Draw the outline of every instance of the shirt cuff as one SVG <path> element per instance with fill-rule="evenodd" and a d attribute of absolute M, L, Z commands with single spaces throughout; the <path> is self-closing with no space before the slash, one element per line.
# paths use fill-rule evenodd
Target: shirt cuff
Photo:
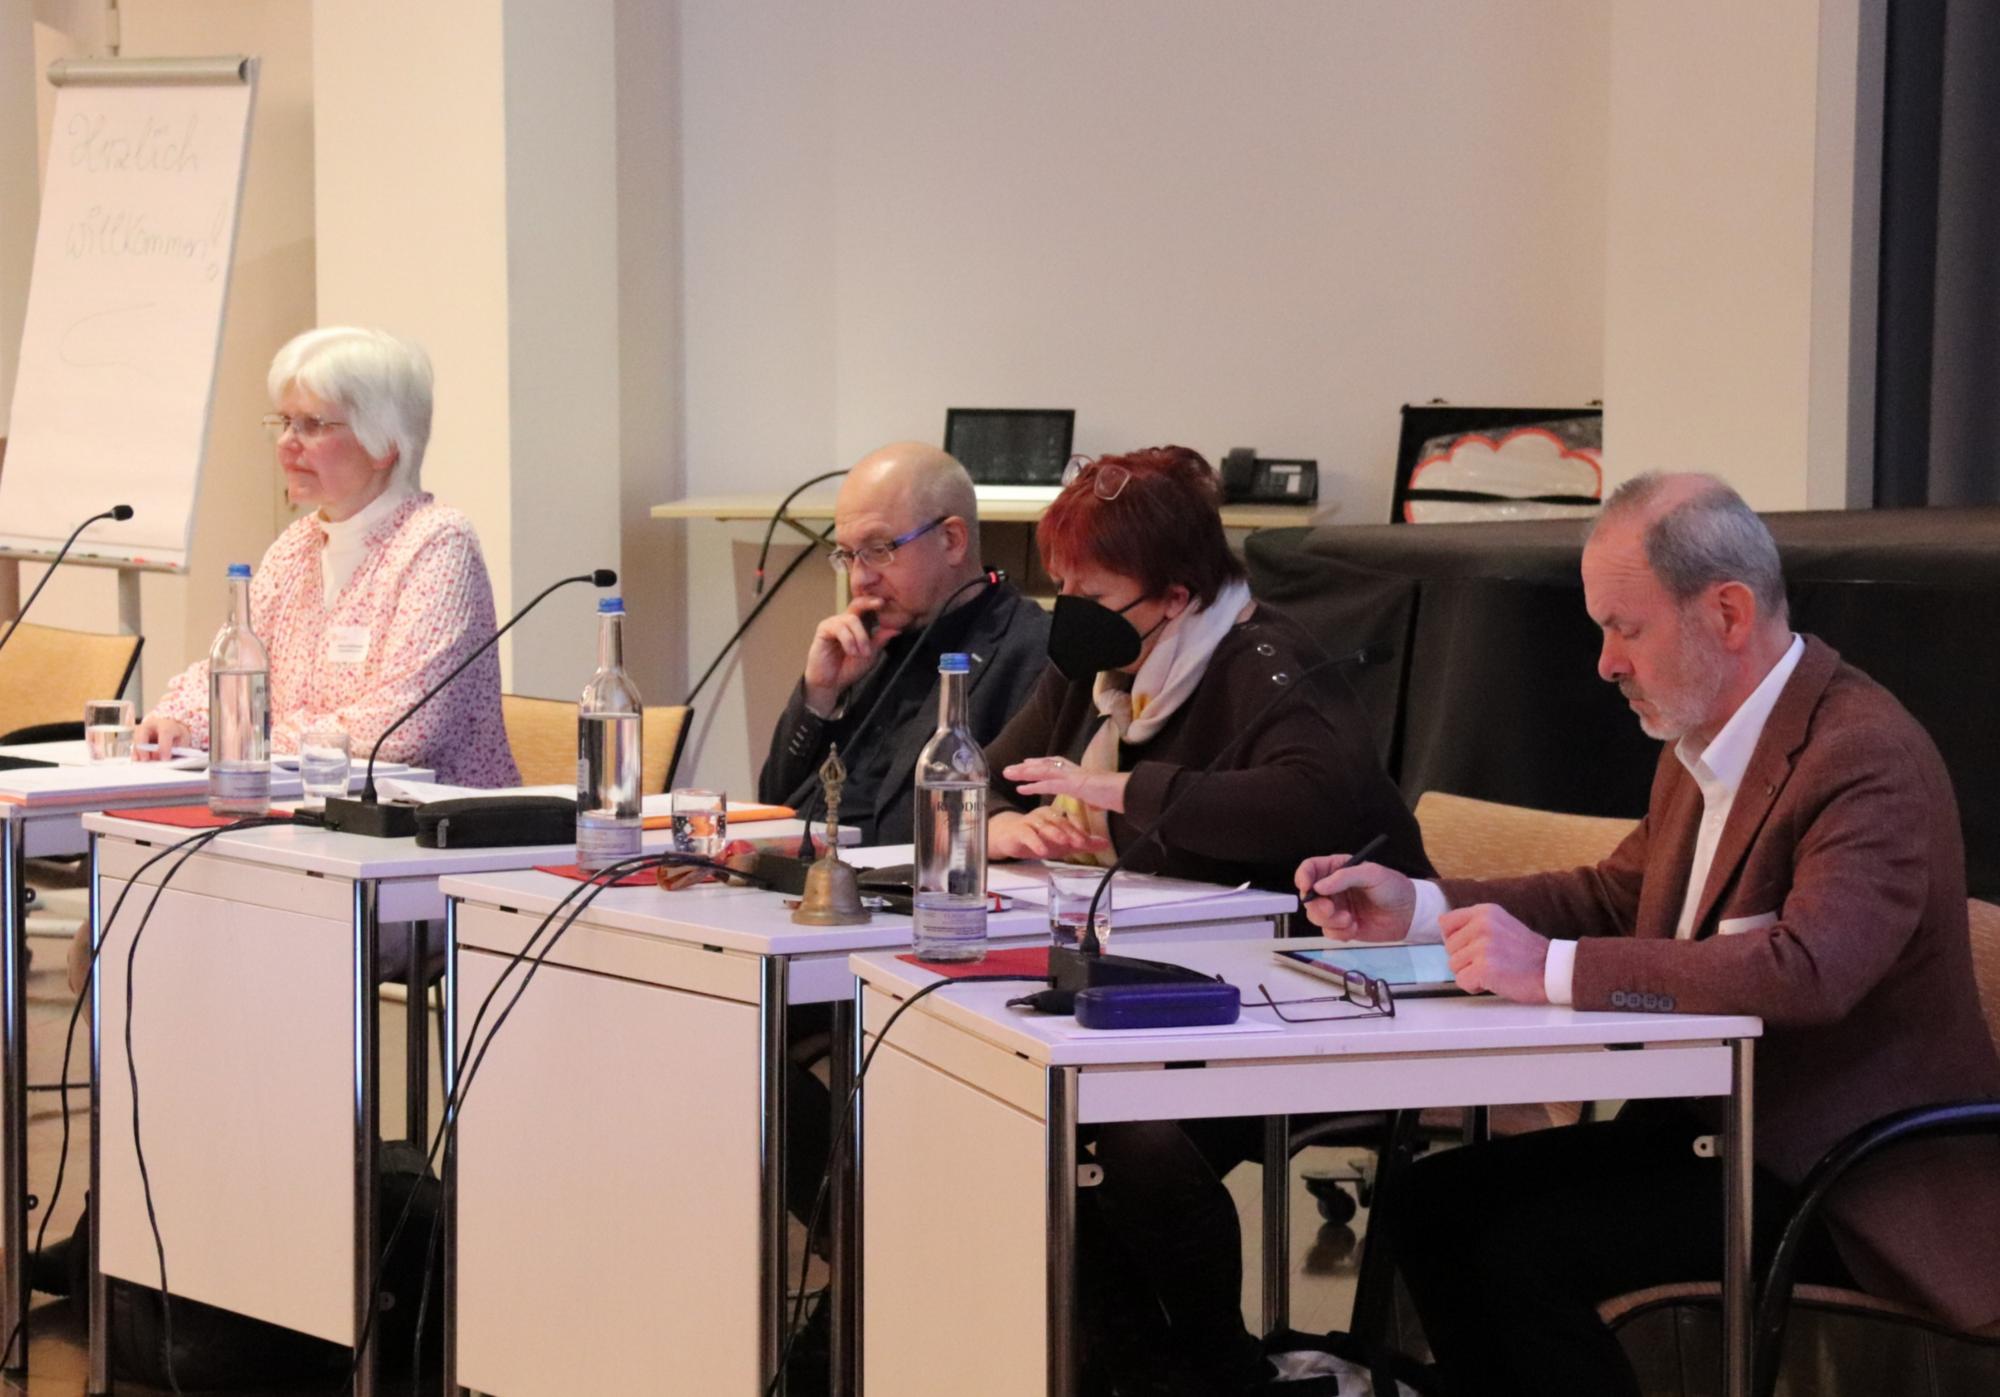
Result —
<path fill-rule="evenodd" d="M 1406 939 L 1411 942 L 1441 942 L 1442 934 L 1438 924 L 1440 916 L 1449 909 L 1448 901 L 1440 888 L 1432 880 L 1413 880 L 1415 900 L 1411 920 Z"/>
<path fill-rule="evenodd" d="M 1553 939 L 1548 945 L 1544 974 L 1544 990 L 1548 1002 L 1553 1005 L 1570 1006 L 1573 1000 L 1574 963 L 1578 944 L 1575 940 Z"/>

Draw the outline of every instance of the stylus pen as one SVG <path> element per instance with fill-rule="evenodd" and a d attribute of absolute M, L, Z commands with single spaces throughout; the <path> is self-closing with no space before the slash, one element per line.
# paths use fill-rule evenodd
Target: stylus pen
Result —
<path fill-rule="evenodd" d="M 1367 841 L 1355 852 L 1349 856 L 1347 863 L 1342 867 L 1352 867 L 1367 861 L 1375 855 L 1388 841 L 1388 833 L 1382 832 Z M 1330 900 L 1323 896 L 1305 898 L 1305 902 Z"/>

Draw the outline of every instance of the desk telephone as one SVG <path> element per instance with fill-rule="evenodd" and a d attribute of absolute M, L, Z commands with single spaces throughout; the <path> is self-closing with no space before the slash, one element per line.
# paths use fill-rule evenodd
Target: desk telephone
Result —
<path fill-rule="evenodd" d="M 1257 457 L 1254 448 L 1234 448 L 1223 458 L 1220 472 L 1225 503 L 1313 504 L 1317 497 L 1317 462 L 1309 459 L 1265 459 Z"/>

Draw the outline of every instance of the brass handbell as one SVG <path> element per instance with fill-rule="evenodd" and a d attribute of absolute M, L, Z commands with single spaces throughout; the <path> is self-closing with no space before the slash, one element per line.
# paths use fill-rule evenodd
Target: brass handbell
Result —
<path fill-rule="evenodd" d="M 795 924 L 818 926 L 860 925 L 871 920 L 871 913 L 862 905 L 856 871 L 838 858 L 838 810 L 846 772 L 835 745 L 820 769 L 820 778 L 824 789 L 827 825 L 824 852 L 807 870 L 802 898 L 790 917 Z"/>

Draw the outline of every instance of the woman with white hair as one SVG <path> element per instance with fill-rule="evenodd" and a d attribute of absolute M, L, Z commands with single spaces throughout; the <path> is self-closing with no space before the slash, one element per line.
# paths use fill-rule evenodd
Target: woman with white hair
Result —
<path fill-rule="evenodd" d="M 295 752 L 304 732 L 331 725 L 346 730 L 357 758 L 365 758 L 389 725 L 495 631 L 492 588 L 471 522 L 420 489 L 420 466 L 431 427 L 433 374 L 421 347 L 374 329 L 327 327 L 302 333 L 277 352 L 267 382 L 275 411 L 266 417 L 292 506 L 310 508 L 269 547 L 251 582 L 252 626 L 269 650 L 273 752 Z M 489 652 L 390 737 L 379 757 L 432 768 L 441 782 L 482 787 L 513 785 L 519 778 L 502 722 L 497 655 Z M 174 746 L 208 745 L 208 666 L 201 660 L 177 677 L 138 729 L 137 740 L 166 757 Z"/>

